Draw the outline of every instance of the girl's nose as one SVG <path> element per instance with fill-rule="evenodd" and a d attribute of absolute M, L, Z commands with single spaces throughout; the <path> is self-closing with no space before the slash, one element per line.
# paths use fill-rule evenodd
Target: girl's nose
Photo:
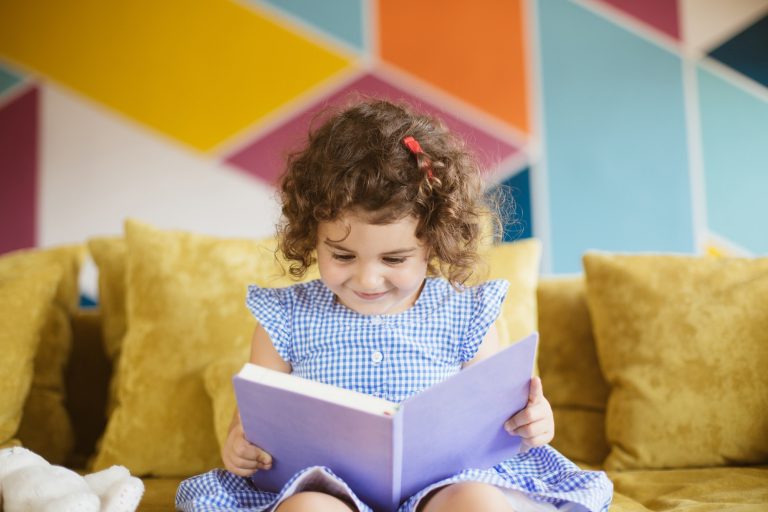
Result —
<path fill-rule="evenodd" d="M 376 290 L 379 286 L 382 279 L 380 273 L 371 265 L 361 265 L 357 273 L 357 279 L 360 286 L 366 290 Z"/>

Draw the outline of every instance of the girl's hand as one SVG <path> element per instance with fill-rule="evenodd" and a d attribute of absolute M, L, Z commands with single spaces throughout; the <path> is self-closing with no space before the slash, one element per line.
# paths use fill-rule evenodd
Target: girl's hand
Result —
<path fill-rule="evenodd" d="M 239 476 L 248 477 L 258 470 L 267 470 L 271 469 L 272 459 L 270 455 L 248 441 L 245 437 L 241 423 L 237 421 L 230 430 L 226 441 L 221 453 L 224 464 L 227 470 Z"/>
<path fill-rule="evenodd" d="M 543 394 L 543 389 L 540 377 L 533 377 L 531 381 L 527 406 L 508 420 L 504 425 L 506 430 L 512 435 L 517 435 L 521 437 L 523 442 L 523 451 L 550 443 L 554 436 L 554 420 L 551 406 Z"/>

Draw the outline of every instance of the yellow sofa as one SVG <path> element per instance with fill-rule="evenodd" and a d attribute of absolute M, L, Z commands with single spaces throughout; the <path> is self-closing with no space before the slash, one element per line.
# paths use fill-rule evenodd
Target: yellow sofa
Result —
<path fill-rule="evenodd" d="M 532 240 L 488 248 L 484 277 L 509 279 L 512 283 L 499 328 L 504 340 L 511 341 L 538 327 L 541 337 L 538 365 L 545 392 L 554 409 L 557 433 L 552 445 L 584 467 L 606 469 L 616 488 L 612 511 L 711 510 L 768 510 L 768 359 L 768 259 L 718 259 L 655 255 L 586 254 L 584 276 L 538 279 L 539 244 Z M 172 511 L 176 487 L 183 478 L 219 465 L 218 451 L 234 406 L 229 379 L 246 358 L 253 321 L 242 303 L 245 282 L 277 286 L 291 282 L 276 270 L 272 240 L 226 240 L 190 233 L 159 230 L 137 222 L 127 222 L 125 237 L 91 240 L 84 246 L 0 256 L 0 307 L 6 308 L 0 338 L 0 350 L 14 346 L 16 362 L 2 367 L 17 385 L 0 389 L 0 444 L 21 443 L 54 461 L 85 471 L 121 463 L 144 479 L 146 489 L 140 511 Z M 100 309 L 84 310 L 74 306 L 77 271 L 87 246 L 100 270 Z M 62 339 L 59 350 L 40 350 L 46 338 Z M 6 329 L 20 320 L 30 326 L 23 335 Z M 29 289 L 27 302 L 10 299 Z"/>

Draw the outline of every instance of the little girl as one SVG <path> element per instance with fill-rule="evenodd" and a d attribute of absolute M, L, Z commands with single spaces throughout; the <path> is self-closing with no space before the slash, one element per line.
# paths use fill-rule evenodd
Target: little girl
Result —
<path fill-rule="evenodd" d="M 488 214 L 478 166 L 462 143 L 437 120 L 385 101 L 367 100 L 336 113 L 310 134 L 306 149 L 291 156 L 280 186 L 283 218 L 279 227 L 280 250 L 290 263 L 290 274 L 300 278 L 316 261 L 321 279 L 280 289 L 249 287 L 247 304 L 259 322 L 252 339 L 251 363 L 399 402 L 495 352 L 499 346 L 495 324 L 509 283 L 497 280 L 471 287 L 465 285 L 478 263 L 478 246 Z M 555 435 L 552 411 L 538 378 L 533 378 L 527 406 L 504 423 L 509 433 L 523 437 L 524 452 L 491 468 L 470 468 L 422 490 L 402 503 L 400 512 L 487 511 L 608 510 L 613 486 L 604 473 L 584 471 L 547 445 Z M 256 489 L 248 477 L 256 471 L 270 471 L 271 456 L 258 448 L 258 439 L 247 440 L 236 413 L 221 455 L 227 470 L 216 470 L 181 482 L 175 503 L 183 511 L 371 511 L 329 468 L 309 468 L 296 474 L 278 494 Z"/>

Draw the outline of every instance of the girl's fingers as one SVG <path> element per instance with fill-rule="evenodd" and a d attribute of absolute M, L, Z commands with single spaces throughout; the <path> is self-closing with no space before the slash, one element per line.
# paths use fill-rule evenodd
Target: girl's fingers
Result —
<path fill-rule="evenodd" d="M 231 459 L 232 465 L 240 469 L 247 470 L 254 470 L 259 469 L 260 464 L 254 460 L 239 458 L 240 457 Z"/>
<path fill-rule="evenodd" d="M 543 401 L 530 405 L 516 414 L 506 422 L 505 427 L 508 430 L 514 430 L 528 424 L 542 420 L 547 416 L 547 406 Z"/>
<path fill-rule="evenodd" d="M 226 468 L 233 473 L 245 477 L 252 475 L 255 471 L 271 469 L 272 459 L 269 454 L 246 440 L 240 429 L 230 433 L 230 447 L 224 450 L 223 456 Z"/>
<path fill-rule="evenodd" d="M 540 446 L 543 446 L 547 444 L 551 441 L 551 437 L 547 434 L 539 436 L 527 439 L 524 438 L 522 442 L 523 445 L 528 448 L 532 448 Z"/>
<path fill-rule="evenodd" d="M 519 427 L 512 432 L 513 434 L 521 437 L 524 439 L 530 439 L 548 434 L 550 431 L 549 425 L 545 422 L 535 422 L 524 426 Z"/>
<path fill-rule="evenodd" d="M 249 476 L 259 470 L 267 470 L 271 469 L 271 463 L 264 463 L 257 460 L 243 458 L 234 456 L 230 458 L 229 465 L 232 469 L 229 470 L 240 476 Z"/>
<path fill-rule="evenodd" d="M 269 465 L 272 461 L 271 456 L 257 446 L 252 444 L 243 438 L 242 438 L 241 442 L 237 443 L 234 454 L 243 459 L 256 461 L 264 465 Z"/>

